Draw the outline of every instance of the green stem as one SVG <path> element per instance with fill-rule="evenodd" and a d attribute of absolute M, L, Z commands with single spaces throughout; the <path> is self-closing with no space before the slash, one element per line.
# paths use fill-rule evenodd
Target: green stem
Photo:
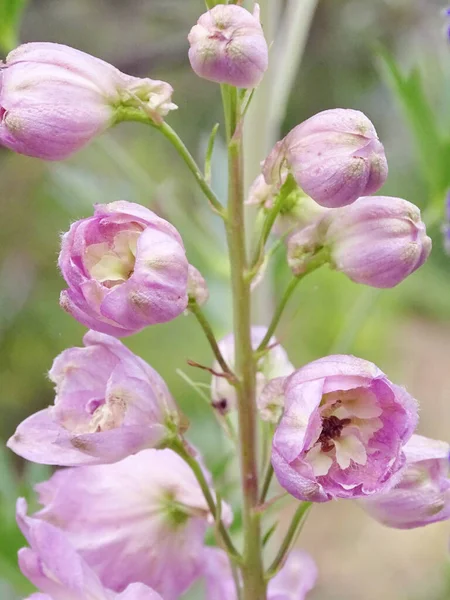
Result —
<path fill-rule="evenodd" d="M 247 267 L 245 240 L 242 143 L 241 132 L 236 129 L 239 119 L 239 111 L 236 90 L 232 93 L 222 86 L 227 129 L 229 181 L 228 218 L 226 229 L 230 261 L 235 349 L 235 364 L 239 382 L 237 388 L 237 403 L 238 407 L 240 464 L 243 499 L 243 508 L 244 552 L 242 568 L 243 592 L 243 600 L 266 600 L 266 590 L 261 552 L 261 538 L 260 515 L 254 510 L 258 504 L 257 437 L 257 423 L 255 389 L 255 366 L 251 341 L 251 315 L 250 304 L 251 296 L 250 285 L 245 276 Z"/>
<path fill-rule="evenodd" d="M 224 208 L 208 183 L 199 167 L 182 140 L 175 131 L 166 123 L 164 122 L 160 125 L 156 126 L 157 128 L 175 148 L 193 175 L 202 190 L 217 213 L 225 219 L 226 215 Z"/>
<path fill-rule="evenodd" d="M 234 375 L 225 360 L 221 352 L 213 332 L 211 325 L 195 300 L 189 300 L 188 308 L 193 315 L 195 316 L 203 331 L 209 343 L 213 353 L 224 373 L 228 374 L 232 378 L 234 379 Z"/>
<path fill-rule="evenodd" d="M 306 267 L 305 272 L 293 278 L 286 289 L 283 296 L 276 309 L 265 336 L 256 350 L 256 355 L 264 351 L 277 327 L 287 304 L 298 284 L 303 278 L 326 263 L 329 257 L 328 252 L 324 247 L 316 253 L 310 260 Z"/>
<path fill-rule="evenodd" d="M 276 309 L 271 322 L 263 339 L 255 352 L 261 352 L 265 349 L 268 344 L 278 325 L 285 308 L 289 300 L 296 288 L 299 283 L 303 277 L 303 275 L 298 277 L 293 278 L 286 289 L 283 296 Z"/>
<path fill-rule="evenodd" d="M 151 126 L 161 132 L 176 150 L 191 172 L 213 208 L 225 221 L 226 219 L 226 212 L 224 208 L 216 195 L 209 185 L 207 180 L 186 146 L 173 128 L 165 122 L 158 124 L 153 121 L 143 110 L 139 109 L 128 108 L 117 114 L 116 122 L 125 121 L 134 121 L 143 123 Z"/>
<path fill-rule="evenodd" d="M 275 558 L 266 573 L 266 580 L 269 580 L 277 574 L 284 564 L 285 559 L 291 548 L 306 518 L 308 512 L 312 505 L 312 502 L 303 502 L 298 507 L 293 517 L 285 537 Z"/>
<path fill-rule="evenodd" d="M 169 447 L 180 456 L 187 464 L 191 469 L 201 489 L 211 514 L 216 521 L 216 527 L 219 539 L 233 561 L 239 564 L 243 560 L 233 543 L 220 517 L 220 511 L 217 507 L 209 486 L 201 467 L 194 457 L 190 454 L 181 441 L 177 439 Z"/>
<path fill-rule="evenodd" d="M 286 199 L 298 186 L 292 176 L 290 175 L 279 191 L 272 206 L 266 215 L 261 230 L 260 238 L 253 257 L 250 268 L 250 277 L 254 276 L 253 270 L 258 268 L 264 259 L 264 254 L 265 246 L 269 237 L 276 219 L 280 212 Z"/>

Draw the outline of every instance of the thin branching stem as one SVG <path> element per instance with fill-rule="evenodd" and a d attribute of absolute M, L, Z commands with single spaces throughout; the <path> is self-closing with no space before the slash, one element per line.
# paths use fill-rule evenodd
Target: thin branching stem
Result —
<path fill-rule="evenodd" d="M 304 502 L 299 505 L 296 511 L 289 526 L 288 530 L 284 538 L 277 554 L 275 558 L 266 573 L 266 580 L 269 580 L 275 576 L 283 566 L 284 562 L 296 539 L 312 505 L 312 502 Z"/>
<path fill-rule="evenodd" d="M 209 343 L 213 353 L 224 373 L 228 374 L 230 376 L 229 380 L 232 385 L 235 378 L 234 374 L 223 357 L 210 324 L 203 312 L 195 300 L 189 300 L 189 309 L 196 318 L 202 329 Z"/>
<path fill-rule="evenodd" d="M 242 563 L 242 557 L 235 547 L 224 524 L 220 517 L 221 510 L 217 508 L 214 498 L 201 466 L 186 448 L 180 440 L 175 440 L 169 447 L 182 458 L 191 469 L 201 489 L 211 514 L 215 520 L 216 524 L 216 529 L 219 539 L 220 545 L 224 547 L 232 560 L 238 564 Z"/>

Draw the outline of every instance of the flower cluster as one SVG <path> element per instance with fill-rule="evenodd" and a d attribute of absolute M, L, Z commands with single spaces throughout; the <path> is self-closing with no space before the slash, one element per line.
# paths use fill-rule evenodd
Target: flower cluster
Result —
<path fill-rule="evenodd" d="M 246 201 L 263 211 L 264 226 L 253 263 L 247 262 L 241 214 L 233 220 L 233 201 L 218 214 L 226 220 L 235 297 L 235 330 L 218 342 L 202 308 L 210 296 L 202 274 L 189 263 L 177 228 L 143 206 L 124 201 L 95 206 L 93 215 L 75 222 L 63 236 L 58 265 L 68 287 L 61 294 L 61 307 L 87 328 L 83 346 L 66 349 L 55 359 L 48 375 L 55 388 L 55 403 L 24 420 L 7 444 L 17 454 L 34 462 L 65 467 L 35 487 L 41 508 L 30 516 L 24 498 L 17 502 L 17 522 L 30 546 L 19 552 L 20 569 L 40 591 L 28 600 L 178 600 L 194 582 L 203 578 L 208 600 L 237 600 L 243 588 L 246 600 L 304 600 L 318 578 L 313 558 L 299 550 L 288 552 L 311 502 L 322 503 L 336 498 L 356 499 L 373 518 L 395 528 L 417 527 L 450 518 L 449 444 L 417 436 L 418 404 L 404 388 L 395 384 L 373 363 L 348 355 L 327 356 L 296 369 L 274 334 L 280 310 L 269 327 L 249 326 L 251 284 L 266 259 L 265 245 L 272 229 L 287 240 L 287 261 L 297 279 L 325 262 L 355 282 L 381 288 L 394 287 L 424 263 L 432 249 L 418 208 L 403 199 L 374 196 L 388 177 L 384 149 L 370 120 L 357 110 L 333 109 L 317 114 L 293 129 L 268 155 Z M 134 78 L 83 52 L 55 44 L 31 43 L 14 50 L 0 68 L 0 143 L 17 152 L 49 160 L 64 159 L 121 119 L 143 121 L 167 133 L 163 119 L 176 106 L 171 103 L 172 88 L 165 82 Z M 203 458 L 184 437 L 189 425 L 160 374 L 117 339 L 172 320 L 183 313 L 195 315 L 205 333 L 216 359 L 211 367 L 196 364 L 212 373 L 211 404 L 233 443 L 234 416 L 238 414 L 244 508 L 244 552 L 236 548 L 230 529 L 234 515 L 204 464 Z M 222 84 L 225 99 L 231 87 L 252 88 L 260 83 L 268 64 L 268 49 L 256 4 L 253 14 L 236 4 L 217 5 L 201 16 L 189 35 L 191 67 L 200 76 Z M 298 505 L 296 515 L 270 567 L 265 568 L 259 523 L 273 474 Z M 210 199 L 216 196 L 173 130 L 169 136 Z M 252 93 L 232 90 L 227 108 L 241 118 Z M 232 161 L 239 153 L 240 122 L 230 137 Z M 257 468 L 267 454 L 266 479 L 261 487 Z M 215 534 L 218 547 L 212 547 L 206 537 L 208 527 Z M 257 456 L 257 433 L 268 446 Z"/>
<path fill-rule="evenodd" d="M 388 169 L 384 149 L 370 120 L 362 112 L 346 109 L 332 109 L 317 114 L 293 129 L 284 139 L 277 143 L 263 164 L 262 171 L 251 188 L 248 203 L 259 205 L 263 211 L 277 211 L 279 224 L 278 232 L 287 236 L 288 262 L 294 274 L 298 277 L 307 271 L 312 260 L 320 253 L 323 259 L 330 267 L 347 275 L 354 282 L 380 288 L 394 287 L 425 263 L 431 251 L 431 240 L 428 236 L 418 208 L 406 200 L 383 196 L 369 196 L 379 190 L 387 178 Z"/>

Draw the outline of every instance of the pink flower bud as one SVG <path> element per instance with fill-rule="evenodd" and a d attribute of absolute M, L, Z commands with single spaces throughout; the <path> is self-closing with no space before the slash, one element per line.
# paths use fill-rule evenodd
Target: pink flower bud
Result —
<path fill-rule="evenodd" d="M 265 179 L 263 174 L 259 174 L 250 187 L 246 201 L 246 205 L 253 205 L 269 209 L 273 206 L 273 202 L 279 190 L 274 185 L 266 183 Z"/>
<path fill-rule="evenodd" d="M 302 228 L 290 235 L 287 242 L 287 262 L 294 275 L 298 276 L 306 272 L 309 264 L 321 247 L 320 228 L 321 221 L 320 219 Z"/>
<path fill-rule="evenodd" d="M 292 173 L 297 183 L 311 198 L 324 207 L 331 208 L 341 207 L 352 203 L 360 196 L 372 194 L 379 190 L 386 180 L 388 169 L 384 149 L 370 120 L 361 112 L 349 109 L 332 109 L 317 114 L 296 127 L 280 142 L 276 145 L 264 164 L 265 182 L 274 184 L 286 165 Z"/>
<path fill-rule="evenodd" d="M 48 376 L 55 386 L 55 404 L 28 417 L 21 423 L 7 444 L 16 454 L 36 463 L 64 466 L 92 465 L 114 463 L 143 449 L 159 447 L 187 427 L 185 420 L 179 411 L 163 379 L 151 366 L 134 354 L 118 340 L 110 336 L 91 331 L 84 336 L 85 347 L 76 347 L 65 350 L 56 358 Z"/>
<path fill-rule="evenodd" d="M 60 302 L 62 307 L 84 325 L 92 329 L 118 337 L 132 334 L 149 325 L 170 321 L 182 313 L 187 305 L 188 264 L 182 241 L 176 229 L 169 223 L 141 205 L 123 201 L 102 205 L 96 205 L 94 216 L 75 222 L 63 237 L 59 266 L 69 288 L 62 292 Z"/>
<path fill-rule="evenodd" d="M 322 228 L 328 220 L 328 225 L 323 240 L 324 245 L 329 249 L 331 265 L 336 269 L 343 272 L 353 281 L 379 288 L 393 288 L 422 265 L 430 254 L 432 242 L 428 236 L 418 208 L 405 200 L 398 198 L 381 196 L 361 198 L 350 206 L 327 213 Z"/>
<path fill-rule="evenodd" d="M 190 301 L 193 300 L 200 306 L 204 305 L 209 299 L 209 292 L 206 281 L 198 270 L 193 266 L 189 264 L 188 273 L 188 296 Z"/>
<path fill-rule="evenodd" d="M 260 82 L 268 66 L 268 49 L 259 18 L 259 7 L 256 3 L 253 15 L 240 6 L 220 4 L 203 14 L 190 32 L 188 38 L 190 44 L 189 59 L 194 72 L 200 77 L 220 83 L 224 83 L 243 88 L 249 88 L 256 87 Z"/>
<path fill-rule="evenodd" d="M 0 144 L 19 153 L 48 160 L 60 160 L 69 156 L 87 144 L 96 136 L 122 119 L 122 110 L 130 108 L 141 110 L 157 123 L 161 122 L 164 116 L 176 107 L 171 101 L 172 87 L 165 82 L 133 77 L 122 73 L 112 65 L 78 50 L 63 45 L 51 43 L 29 43 L 18 47 L 8 55 L 5 65 L 0 63 Z"/>
<path fill-rule="evenodd" d="M 258 359 L 256 366 L 256 392 L 258 407 L 263 411 L 265 420 L 270 420 L 271 406 L 263 402 L 260 406 L 259 397 L 264 387 L 268 381 L 275 378 L 284 377 L 292 373 L 294 369 L 284 349 L 273 336 L 268 343 L 270 350 Z M 214 375 L 211 382 L 211 394 L 213 406 L 223 413 L 236 408 L 236 389 L 223 377 Z M 233 371 L 235 347 L 233 334 L 228 334 L 219 343 L 219 347 L 225 360 Z M 262 326 L 251 326 L 251 340 L 253 349 L 256 350 L 267 332 L 267 328 Z M 222 369 L 216 360 L 212 367 L 214 372 L 219 373 Z"/>

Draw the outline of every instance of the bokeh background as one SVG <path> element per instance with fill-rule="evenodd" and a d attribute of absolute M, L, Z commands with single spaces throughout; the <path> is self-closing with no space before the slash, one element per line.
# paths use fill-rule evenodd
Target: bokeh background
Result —
<path fill-rule="evenodd" d="M 422 207 L 435 246 L 429 263 L 397 289 L 380 292 L 358 286 L 327 270 L 313 275 L 300 288 L 282 323 L 278 334 L 296 366 L 331 352 L 350 352 L 374 361 L 394 380 L 408 387 L 421 403 L 420 433 L 449 441 L 450 400 L 450 258 L 444 254 L 441 236 L 445 194 L 450 182 L 450 52 L 445 33 L 444 2 L 436 0 L 319 0 L 309 33 L 306 22 L 297 35 L 308 34 L 305 50 L 281 119 L 266 127 L 275 78 L 267 80 L 260 94 L 249 143 L 251 169 L 265 154 L 260 131 L 282 134 L 317 111 L 335 106 L 362 109 L 374 122 L 389 158 L 390 174 L 384 193 L 404 197 Z M 58 295 L 64 284 L 56 269 L 60 233 L 66 231 L 71 221 L 91 214 L 93 203 L 123 199 L 143 203 L 174 223 L 183 235 L 190 261 L 203 271 L 212 295 L 206 310 L 219 336 L 230 330 L 227 266 L 222 231 L 177 155 L 156 132 L 137 125 L 122 125 L 100 138 L 70 161 L 48 164 L 0 149 L 0 439 L 5 441 L 24 417 L 52 402 L 53 392 L 46 375 L 55 355 L 68 346 L 80 345 L 84 329 L 58 307 Z M 165 79 L 173 85 L 179 110 L 169 119 L 200 161 L 212 126 L 222 118 L 217 86 L 194 77 L 187 60 L 187 33 L 205 7 L 202 0 L 17 0 L 24 14 L 16 13 L 16 27 L 5 19 L 14 1 L 0 0 L 0 39 L 4 56 L 17 39 L 24 41 L 53 41 L 72 45 L 107 60 L 130 74 Z M 369 519 L 354 503 L 336 502 L 314 508 L 299 542 L 318 562 L 321 577 L 311 600 L 444 600 L 450 598 L 449 527 L 446 523 L 406 532 L 387 529 Z M 219 484 L 233 490 L 233 476 L 223 476 L 223 456 L 228 450 L 205 403 L 185 378 L 207 384 L 208 378 L 185 364 L 188 358 L 207 365 L 211 360 L 209 349 L 192 317 L 180 317 L 174 323 L 150 328 L 125 342 L 161 372 L 192 423 L 190 438 L 202 451 Z M 49 468 L 24 463 L 5 450 L 0 450 L 0 599 L 13 600 L 26 596 L 31 589 L 16 567 L 16 551 L 23 543 L 14 521 L 14 499 L 24 494 L 32 501 L 32 484 L 49 476 Z M 270 308 L 289 277 L 282 250 L 259 293 L 254 316 L 258 323 L 268 322 Z M 213 162 L 213 184 L 219 196 L 226 195 L 224 152 L 219 139 Z M 281 0 L 265 0 L 266 14 L 282 13 L 286 3 Z M 293 507 L 287 504 L 280 519 L 280 531 L 286 525 Z M 281 32 L 271 23 L 265 23 L 266 30 Z"/>

